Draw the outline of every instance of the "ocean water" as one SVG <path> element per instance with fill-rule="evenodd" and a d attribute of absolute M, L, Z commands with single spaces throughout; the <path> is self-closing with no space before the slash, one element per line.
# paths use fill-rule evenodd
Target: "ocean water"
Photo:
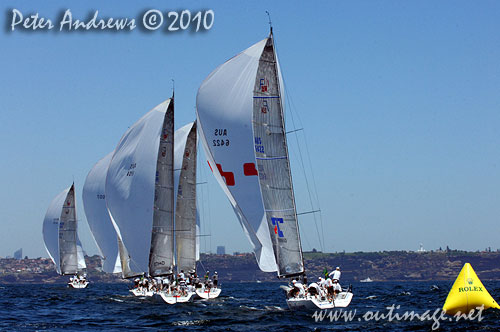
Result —
<path fill-rule="evenodd" d="M 394 313 L 403 314 L 406 310 L 421 314 L 430 309 L 430 315 L 444 303 L 452 282 L 378 282 L 353 284 L 354 297 L 348 311 L 355 316 L 347 323 L 344 318 L 331 322 L 327 315 L 323 321 L 314 321 L 313 312 L 291 311 L 287 308 L 283 292 L 277 283 L 222 283 L 223 290 L 219 299 L 182 304 L 170 305 L 150 299 L 137 298 L 129 293 L 127 284 L 91 284 L 86 290 L 70 289 L 62 284 L 22 285 L 0 285 L 0 331 L 206 331 L 404 331 L 430 331 L 437 327 L 434 320 L 405 320 L 373 319 L 373 313 L 387 314 L 390 306 L 394 305 Z M 480 321 L 459 321 L 439 320 L 439 331 L 500 331 L 500 311 L 490 309 L 483 312 Z M 500 298 L 500 282 L 482 281 L 494 299 Z"/>

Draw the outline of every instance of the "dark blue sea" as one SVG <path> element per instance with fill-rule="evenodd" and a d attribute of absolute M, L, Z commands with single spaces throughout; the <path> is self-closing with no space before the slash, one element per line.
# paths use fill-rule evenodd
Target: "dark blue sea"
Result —
<path fill-rule="evenodd" d="M 22 285 L 0 285 L 0 331 L 212 331 L 417 331 L 430 331 L 437 327 L 434 320 L 399 320 L 380 319 L 376 321 L 373 314 L 387 314 L 390 306 L 394 305 L 393 313 L 403 314 L 407 310 L 423 315 L 428 309 L 431 317 L 435 310 L 443 305 L 452 282 L 372 282 L 372 283 L 353 283 L 354 298 L 348 310 L 354 315 L 352 320 L 346 322 L 344 318 L 331 322 L 327 315 L 323 321 L 316 322 L 312 316 L 313 312 L 292 312 L 287 308 L 284 295 L 277 283 L 222 283 L 223 291 L 218 299 L 184 304 L 170 305 L 149 299 L 136 298 L 128 292 L 128 284 L 92 284 L 86 289 L 70 289 L 62 284 Z M 439 320 L 439 326 L 435 331 L 500 331 L 500 311 L 490 309 L 483 312 L 480 321 L 459 321 Z M 494 299 L 500 299 L 500 282 L 482 281 Z"/>

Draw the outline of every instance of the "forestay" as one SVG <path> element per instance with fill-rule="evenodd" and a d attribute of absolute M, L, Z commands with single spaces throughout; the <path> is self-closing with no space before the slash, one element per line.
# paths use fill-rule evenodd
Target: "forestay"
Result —
<path fill-rule="evenodd" d="M 123 271 L 125 278 L 133 272 L 152 272 L 160 274 L 171 270 L 173 263 L 172 249 L 173 245 L 173 194 L 161 193 L 157 192 L 156 179 L 161 187 L 173 191 L 172 185 L 164 181 L 163 174 L 157 174 L 158 160 L 159 156 L 163 156 L 160 147 L 160 137 L 165 140 L 167 146 L 173 144 L 167 142 L 172 136 L 168 130 L 164 130 L 169 121 L 173 118 L 173 100 L 169 99 L 156 107 L 145 115 L 131 127 L 124 135 L 116 148 L 107 173 L 106 182 L 106 197 L 108 209 L 113 221 L 116 225 L 118 235 L 122 242 L 121 252 L 122 256 L 122 265 L 128 271 Z M 150 263 L 150 250 L 152 246 L 161 250 L 152 253 L 156 257 L 152 264 L 154 271 L 149 271 Z M 172 202 L 167 206 L 155 205 L 155 198 L 161 197 L 166 202 Z M 154 223 L 158 238 L 153 237 L 153 218 L 156 212 L 158 216 Z M 172 163 L 165 161 L 165 166 L 160 173 L 167 172 Z M 156 246 L 162 242 L 165 246 Z M 165 153 L 165 159 L 169 158 Z"/>
<path fill-rule="evenodd" d="M 198 128 L 202 144 L 205 150 L 209 165 L 214 175 L 229 199 L 242 226 L 252 245 L 260 269 L 267 272 L 276 271 L 277 267 L 270 235 L 261 195 L 259 181 L 255 163 L 254 138 L 252 125 L 253 115 L 253 94 L 260 59 L 264 48 L 267 42 L 266 38 L 226 62 L 213 71 L 204 81 L 200 87 L 197 96 L 197 108 Z"/>
<path fill-rule="evenodd" d="M 84 209 L 89 226 L 94 239 L 101 253 L 102 266 L 103 272 L 114 273 L 122 272 L 120 265 L 116 266 L 117 256 L 119 255 L 118 246 L 117 234 L 114 228 L 107 209 L 105 198 L 105 185 L 107 170 L 113 154 L 113 151 L 97 162 L 88 174 L 83 189 L 82 196 L 84 205 Z"/>

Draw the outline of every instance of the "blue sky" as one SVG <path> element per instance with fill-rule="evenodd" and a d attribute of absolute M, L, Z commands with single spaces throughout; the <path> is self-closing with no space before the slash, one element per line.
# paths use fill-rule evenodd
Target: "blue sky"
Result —
<path fill-rule="evenodd" d="M 97 252 L 87 228 L 80 194 L 86 175 L 95 162 L 114 149 L 124 131 L 146 112 L 171 95 L 171 78 L 176 80 L 176 128 L 194 119 L 196 91 L 205 77 L 220 64 L 268 35 L 266 9 L 271 13 L 280 61 L 288 93 L 287 126 L 305 129 L 289 137 L 291 160 L 299 212 L 311 210 L 298 155 L 297 140 L 301 145 L 304 158 L 307 144 L 317 190 L 323 218 L 323 231 L 326 251 L 416 250 L 421 242 L 428 250 L 447 246 L 468 250 L 500 247 L 500 22 L 500 3 L 495 1 L 321 1 L 309 2 L 287 1 L 145 1 L 71 1 L 67 2 L 5 1 L 1 3 L 0 62 L 0 146 L 2 154 L 0 185 L 0 256 L 10 255 L 21 246 L 29 257 L 47 256 L 41 239 L 41 223 L 51 199 L 75 180 L 82 241 L 89 255 Z M 139 17 L 146 9 L 173 10 L 215 10 L 215 23 L 208 32 L 108 32 L 8 31 L 13 7 L 27 15 L 35 12 L 56 22 L 60 11 L 70 8 L 75 18 L 84 19 L 97 8 L 101 17 Z M 202 249 L 215 251 L 216 245 L 225 245 L 228 252 L 251 250 L 228 201 L 207 168 L 201 171 L 208 182 L 204 189 L 205 227 Z M 319 248 L 313 218 L 309 215 L 300 218 L 304 249 Z"/>

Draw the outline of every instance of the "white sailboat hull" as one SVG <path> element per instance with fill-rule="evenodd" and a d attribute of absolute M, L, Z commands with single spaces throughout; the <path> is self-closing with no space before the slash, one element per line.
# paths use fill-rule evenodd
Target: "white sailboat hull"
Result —
<path fill-rule="evenodd" d="M 134 296 L 141 297 L 152 297 L 155 293 L 154 291 L 150 290 L 135 288 L 133 289 L 130 290 L 130 291 Z"/>
<path fill-rule="evenodd" d="M 287 299 L 287 303 L 288 307 L 292 310 L 307 309 L 317 310 L 318 309 L 326 309 L 343 308 L 347 307 L 350 303 L 354 294 L 350 292 L 340 292 L 337 296 L 333 302 L 329 301 L 325 298 L 319 298 L 316 296 L 312 296 L 308 295 L 304 297 L 291 298 Z"/>
<path fill-rule="evenodd" d="M 89 284 L 88 280 L 83 283 L 77 282 L 76 283 L 72 282 L 68 282 L 68 286 L 71 288 L 80 289 L 86 288 Z"/>
<path fill-rule="evenodd" d="M 196 294 L 199 298 L 204 299 L 212 299 L 216 298 L 220 295 L 221 291 L 221 288 L 216 288 L 214 287 L 209 290 L 207 290 L 204 287 L 196 289 Z"/>
<path fill-rule="evenodd" d="M 162 298 L 162 300 L 168 304 L 173 304 L 190 302 L 193 301 L 193 297 L 196 293 L 187 291 L 186 295 L 183 295 L 175 293 L 169 293 L 161 291 L 161 292 L 156 293 Z"/>

